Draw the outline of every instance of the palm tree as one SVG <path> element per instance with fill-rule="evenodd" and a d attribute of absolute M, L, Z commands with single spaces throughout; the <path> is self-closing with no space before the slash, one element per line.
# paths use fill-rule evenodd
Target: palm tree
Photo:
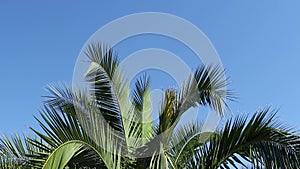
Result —
<path fill-rule="evenodd" d="M 43 168 L 47 169 L 60 168 L 107 168 L 111 169 L 120 168 L 200 168 L 207 169 L 236 167 L 269 168 L 299 168 L 299 147 L 300 139 L 293 130 L 284 126 L 275 120 L 275 112 L 271 112 L 270 108 L 258 111 L 251 117 L 241 116 L 227 120 L 224 126 L 215 132 L 203 132 L 201 123 L 190 124 L 176 129 L 181 116 L 192 107 L 204 106 L 208 105 L 223 117 L 228 107 L 227 100 L 234 99 L 232 93 L 224 88 L 229 84 L 223 78 L 224 71 L 218 66 L 199 67 L 193 74 L 189 76 L 179 91 L 172 88 L 166 90 L 162 100 L 162 105 L 158 111 L 160 120 L 156 123 L 144 121 L 151 119 L 150 108 L 150 90 L 151 82 L 149 77 L 145 74 L 138 79 L 130 92 L 130 86 L 119 69 L 119 59 L 110 48 L 105 48 L 100 44 L 90 44 L 85 53 L 91 63 L 85 77 L 91 90 L 71 88 L 64 84 L 58 85 L 50 85 L 47 90 L 51 93 L 40 113 L 42 120 L 36 119 L 41 127 L 42 133 L 32 128 L 34 136 L 22 136 L 2 137 L 0 147 L 0 168 Z"/>

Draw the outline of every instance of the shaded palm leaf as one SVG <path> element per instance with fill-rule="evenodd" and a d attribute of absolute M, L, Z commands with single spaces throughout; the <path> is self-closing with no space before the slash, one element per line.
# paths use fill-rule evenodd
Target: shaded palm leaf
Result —
<path fill-rule="evenodd" d="M 194 155 L 186 159 L 187 163 L 181 165 L 188 168 L 197 166 L 201 168 L 227 168 L 230 166 L 237 167 L 238 164 L 246 166 L 245 161 L 247 161 L 257 167 L 263 166 L 267 168 L 299 168 L 299 159 L 297 159 L 299 154 L 300 138 L 292 133 L 289 129 L 284 128 L 279 123 L 274 120 L 274 114 L 268 115 L 269 109 L 266 109 L 255 114 L 248 122 L 246 117 L 239 116 L 236 118 L 227 121 L 223 129 L 218 133 L 213 135 L 206 144 L 195 149 L 191 149 L 189 153 Z"/>

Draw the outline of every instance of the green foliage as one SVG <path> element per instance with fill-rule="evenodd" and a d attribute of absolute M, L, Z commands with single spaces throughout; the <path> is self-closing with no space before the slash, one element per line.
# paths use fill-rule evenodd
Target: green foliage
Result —
<path fill-rule="evenodd" d="M 77 155 L 81 153 L 82 152 L 84 147 L 84 143 L 72 141 L 68 142 L 67 142 L 61 145 L 56 149 L 52 152 L 46 161 L 43 167 L 43 169 L 51 169 L 55 168 L 60 169 L 64 169 L 65 167 L 72 158 L 72 157 Z"/>
<path fill-rule="evenodd" d="M 50 93 L 40 114 L 40 118 L 35 117 L 40 126 L 42 131 L 31 128 L 35 136 L 34 138 L 16 135 L 11 137 L 3 136 L 0 140 L 0 168 L 76 168 L 80 167 L 93 168 L 106 168 L 110 169 L 127 168 L 197 168 L 207 169 L 237 167 L 239 166 L 257 168 L 300 168 L 299 159 L 300 139 L 293 130 L 285 127 L 276 121 L 275 114 L 268 109 L 257 112 L 251 117 L 238 116 L 229 120 L 216 132 L 203 132 L 201 124 L 189 124 L 180 128 L 176 127 L 182 115 L 192 107 L 204 106 L 208 105 L 223 117 L 229 109 L 227 101 L 236 99 L 231 91 L 226 88 L 228 86 L 227 79 L 223 76 L 225 72 L 218 66 L 199 67 L 182 85 L 179 91 L 172 88 L 167 89 L 164 93 L 159 111 L 159 120 L 156 124 L 152 122 L 150 108 L 150 95 L 151 83 L 150 78 L 145 74 L 136 80 L 131 91 L 128 82 L 124 77 L 123 72 L 119 68 L 119 59 L 112 49 L 99 44 L 90 44 L 84 52 L 90 62 L 90 66 L 84 77 L 91 89 L 74 89 L 65 84 L 55 85 L 50 85 L 48 89 Z"/>

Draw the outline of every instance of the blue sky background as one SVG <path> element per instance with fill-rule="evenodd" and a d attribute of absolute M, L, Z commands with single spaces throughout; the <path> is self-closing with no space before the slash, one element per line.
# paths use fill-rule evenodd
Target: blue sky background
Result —
<path fill-rule="evenodd" d="M 299 128 L 300 111 L 298 110 L 300 91 L 299 67 L 300 55 L 300 1 L 289 1 L 269 0 L 245 2 L 237 1 L 211 1 L 207 2 L 189 1 L 185 2 L 177 1 L 111 1 L 107 2 L 93 1 L 59 1 L 43 2 L 30 0 L 26 1 L 2 0 L 0 4 L 0 74 L 1 80 L 0 95 L 0 134 L 9 134 L 15 132 L 29 132 L 26 126 L 38 126 L 32 115 L 37 115 L 43 100 L 42 96 L 47 94 L 44 89 L 48 83 L 63 81 L 71 82 L 75 62 L 80 51 L 86 40 L 97 30 L 105 24 L 122 16 L 139 12 L 163 12 L 173 14 L 183 18 L 191 22 L 204 32 L 213 43 L 232 81 L 230 88 L 235 90 L 239 98 L 238 102 L 230 104 L 235 114 L 253 112 L 258 108 L 262 108 L 271 104 L 274 108 L 280 108 L 278 115 L 281 121 Z M 154 47 L 166 49 L 181 56 L 193 67 L 195 63 L 190 61 L 192 53 L 176 42 L 168 43 L 156 37 L 130 39 L 117 49 L 119 54 L 125 56 L 136 50 L 146 47 Z"/>

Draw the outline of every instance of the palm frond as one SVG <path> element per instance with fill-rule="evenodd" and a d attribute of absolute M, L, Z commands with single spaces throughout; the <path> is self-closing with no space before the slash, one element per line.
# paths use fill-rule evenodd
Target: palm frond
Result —
<path fill-rule="evenodd" d="M 40 162 L 46 159 L 47 155 L 44 155 L 48 153 L 43 149 L 40 149 L 36 147 L 30 143 L 30 140 L 38 140 L 25 136 L 21 137 L 18 133 L 10 137 L 4 136 L 0 139 L 0 167 L 3 168 L 30 168 L 32 167 L 37 168 L 41 167 L 41 166 Z M 40 157 L 38 158 L 33 158 L 35 157 Z"/>
<path fill-rule="evenodd" d="M 173 158 L 171 158 L 173 165 L 179 167 L 180 169 L 180 165 L 185 162 L 185 158 L 190 156 L 191 155 L 189 152 L 190 149 L 194 149 L 198 147 L 203 145 L 210 137 L 213 133 L 211 132 L 202 132 L 202 127 L 204 126 L 200 123 L 194 123 L 192 124 L 188 124 L 177 129 L 172 136 L 170 140 L 170 151 L 173 156 Z"/>
<path fill-rule="evenodd" d="M 129 100 L 129 85 L 126 79 L 125 80 L 122 73 L 119 69 L 119 61 L 118 57 L 111 48 L 105 47 L 99 43 L 97 44 L 90 44 L 87 48 L 85 54 L 90 59 L 91 63 L 90 67 L 85 76 L 87 81 L 90 83 L 91 87 L 92 100 L 95 100 L 105 120 L 116 130 L 122 133 L 124 139 L 127 145 L 131 147 L 133 142 L 129 140 L 131 140 L 132 134 L 138 132 L 132 132 L 137 125 L 132 119 L 133 115 L 132 112 L 133 112 L 131 103 Z"/>
<path fill-rule="evenodd" d="M 150 90 L 150 78 L 145 73 L 143 76 L 136 80 L 135 87 L 133 90 L 132 98 L 131 101 L 134 107 L 134 115 L 136 116 L 131 120 L 137 123 L 138 123 L 138 129 L 136 130 L 140 130 L 140 134 L 139 135 L 133 137 L 137 137 L 142 139 L 145 141 L 143 142 L 148 141 L 152 138 L 153 138 L 154 133 L 153 126 L 153 120 L 151 114 L 151 109 Z"/>
<path fill-rule="evenodd" d="M 125 141 L 123 136 L 120 132 L 113 129 L 107 121 L 106 122 L 102 116 L 102 113 L 99 113 L 99 110 L 95 103 L 91 101 L 84 101 L 82 98 L 80 105 L 76 108 L 77 112 L 77 117 L 80 124 L 89 137 L 92 141 L 93 145 L 97 151 L 107 168 L 115 168 L 120 165 L 121 155 L 127 156 L 127 149 Z"/>
<path fill-rule="evenodd" d="M 89 145 L 90 149 L 85 149 L 82 151 L 78 149 L 74 150 L 75 154 L 73 154 L 72 158 L 68 158 L 64 160 L 64 165 L 75 160 L 72 159 L 76 158 L 76 162 L 82 165 L 91 166 L 85 163 L 91 161 L 98 161 L 93 163 L 92 162 L 92 166 L 111 166 L 111 156 L 109 156 L 104 152 L 105 147 L 100 147 L 104 145 L 97 144 L 94 139 L 89 137 L 92 136 L 85 133 L 88 132 L 88 128 L 84 128 L 80 122 L 79 124 L 78 116 L 72 116 L 76 113 L 64 113 L 62 109 L 56 108 L 48 105 L 41 111 L 41 115 L 43 122 L 37 119 L 39 123 L 45 134 L 44 134 L 33 129 L 32 130 L 45 142 L 42 144 L 35 140 L 31 140 L 31 144 L 41 149 L 46 149 L 48 153 L 46 159 L 50 158 L 52 153 L 62 145 L 68 142 L 73 141 L 81 142 Z M 106 130 L 107 126 L 102 125 L 102 130 Z M 45 143 L 50 145 L 50 147 L 44 147 Z M 38 159 L 39 156 L 33 156 L 33 158 Z M 79 152 L 80 158 L 76 156 Z M 64 153 L 63 151 L 60 153 Z M 43 162 L 47 163 L 46 161 Z"/>
<path fill-rule="evenodd" d="M 70 141 L 65 143 L 64 143 L 54 150 L 49 156 L 47 160 L 43 166 L 43 169 L 51 169 L 55 168 L 56 169 L 64 169 L 72 158 L 74 156 L 83 152 L 85 147 L 83 143 L 76 141 Z"/>
<path fill-rule="evenodd" d="M 86 56 L 91 60 L 91 64 L 85 76 L 87 81 L 91 84 L 91 93 L 94 98 L 97 102 L 102 113 L 104 118 L 110 123 L 111 123 L 114 128 L 119 131 L 124 132 L 122 117 L 122 113 L 127 113 L 129 110 L 128 97 L 129 99 L 129 86 L 126 81 L 123 77 L 122 73 L 120 73 L 118 69 L 119 63 L 119 59 L 117 55 L 113 51 L 111 48 L 104 47 L 103 48 L 101 44 L 98 43 L 94 44 L 89 44 L 85 52 Z"/>
<path fill-rule="evenodd" d="M 247 163 L 241 161 L 242 158 L 257 167 L 262 166 L 269 168 L 299 168 L 299 158 L 298 160 L 299 152 L 300 140 L 299 136 L 292 134 L 293 132 L 288 129 L 282 127 L 280 123 L 276 122 L 274 118 L 275 113 L 268 115 L 269 109 L 256 112 L 247 122 L 247 118 L 239 116 L 236 118 L 227 121 L 223 129 L 218 133 L 213 135 L 206 144 L 195 149 L 191 150 L 191 152 L 194 156 L 188 160 L 185 167 L 198 166 L 202 166 L 205 168 L 218 168 L 216 167 L 227 168 L 230 166 L 237 167 L 238 164 L 245 166 Z"/>
<path fill-rule="evenodd" d="M 234 100 L 235 98 L 232 92 L 226 88 L 228 85 L 228 79 L 225 78 L 225 71 L 218 66 L 209 66 L 205 67 L 203 66 L 197 68 L 193 75 L 190 75 L 181 89 L 180 97 L 180 114 L 184 113 L 187 110 L 191 107 L 195 107 L 199 105 L 208 105 L 218 113 L 223 116 L 225 111 L 229 107 L 226 100 Z"/>
<path fill-rule="evenodd" d="M 27 153 L 27 149 L 24 144 L 22 139 L 21 138 L 18 134 L 16 134 L 10 138 L 6 136 L 3 136 L 0 141 L 0 167 L 3 168 L 18 168 L 25 165 L 28 161 L 28 160 L 25 155 Z"/>
<path fill-rule="evenodd" d="M 68 109 L 73 108 L 73 104 L 76 100 L 77 96 L 76 97 L 75 93 L 71 87 L 68 86 L 71 86 L 65 83 L 58 83 L 56 84 L 52 83 L 47 86 L 46 89 L 50 94 L 47 96 L 43 96 L 48 99 L 44 101 L 44 103 L 53 107 L 57 107 L 62 109 L 67 113 L 75 113 L 75 111 L 68 111 Z M 73 114 L 74 117 L 77 114 Z"/>

